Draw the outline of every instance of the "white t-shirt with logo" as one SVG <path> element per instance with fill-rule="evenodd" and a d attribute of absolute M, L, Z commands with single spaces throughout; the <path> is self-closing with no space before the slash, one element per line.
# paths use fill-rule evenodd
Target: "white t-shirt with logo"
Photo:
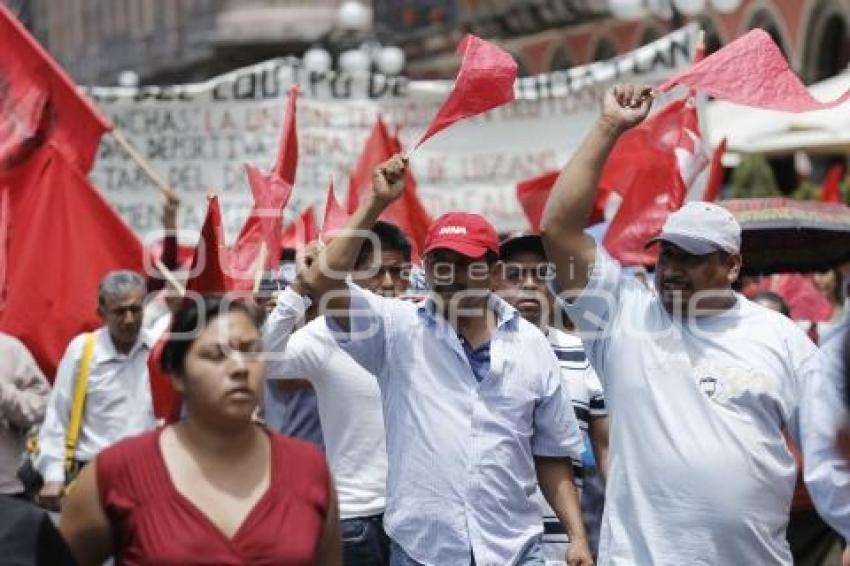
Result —
<path fill-rule="evenodd" d="M 280 360 L 267 362 L 267 378 L 272 379 L 307 379 L 315 389 L 326 452 L 339 498 L 340 518 L 345 519 L 370 516 L 383 513 L 385 509 L 387 463 L 383 414 L 379 387 L 376 378 L 353 360 L 337 343 L 330 333 L 324 317 L 319 317 L 292 334 Z M 276 329 L 268 327 L 263 331 L 270 334 L 277 333 Z"/>
<path fill-rule="evenodd" d="M 683 322 L 671 319 L 655 293 L 622 273 L 619 265 L 602 249 L 597 247 L 597 263 L 589 283 L 574 302 L 564 306 L 580 330 L 590 360 L 602 381 L 610 417 L 609 472 L 599 554 L 599 565 L 791 564 L 791 555 L 785 534 L 797 470 L 782 430 L 797 432 L 798 402 L 806 380 L 820 369 L 817 348 L 791 321 L 738 295 L 735 306 L 721 314 Z"/>

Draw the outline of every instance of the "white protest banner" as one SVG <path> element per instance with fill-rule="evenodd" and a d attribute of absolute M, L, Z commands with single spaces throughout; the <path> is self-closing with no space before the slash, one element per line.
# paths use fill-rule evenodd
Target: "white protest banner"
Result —
<path fill-rule="evenodd" d="M 344 199 L 347 177 L 379 112 L 391 128 L 398 128 L 404 144 L 419 138 L 452 86 L 450 81 L 414 81 L 375 74 L 359 77 L 336 74 L 307 73 L 296 59 L 276 59 L 227 73 L 204 83 L 133 89 L 93 87 L 87 91 L 136 148 L 182 197 L 181 228 L 197 233 L 205 212 L 205 195 L 212 190 L 220 195 L 228 239 L 233 239 L 252 204 L 243 169 L 246 162 L 268 169 L 275 159 L 287 89 L 295 82 L 302 88 L 298 106 L 299 165 L 294 193 L 286 212 L 287 220 L 312 203 L 321 205 L 330 175 L 335 176 L 340 199 Z M 693 24 L 634 51 L 611 60 L 517 80 L 517 101 L 456 125 L 431 139 L 414 153 L 412 164 L 422 200 L 433 216 L 454 209 L 484 214 L 500 230 L 524 229 L 527 225 L 515 198 L 515 183 L 563 164 L 597 116 L 601 93 L 613 82 L 659 83 L 691 63 L 697 30 Z M 160 198 L 146 177 L 109 136 L 105 136 L 91 178 L 143 240 L 159 228 Z"/>

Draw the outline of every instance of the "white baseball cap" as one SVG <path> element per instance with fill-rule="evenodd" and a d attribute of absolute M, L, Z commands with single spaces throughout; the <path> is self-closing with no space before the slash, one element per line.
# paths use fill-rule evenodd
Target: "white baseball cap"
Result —
<path fill-rule="evenodd" d="M 677 211 L 669 215 L 664 224 L 660 235 L 650 240 L 649 245 L 663 241 L 670 243 L 693 255 L 705 255 L 720 251 L 724 251 L 730 254 L 739 254 L 741 246 L 741 227 L 732 214 L 725 208 L 712 203 L 692 201 L 687 203 Z"/>

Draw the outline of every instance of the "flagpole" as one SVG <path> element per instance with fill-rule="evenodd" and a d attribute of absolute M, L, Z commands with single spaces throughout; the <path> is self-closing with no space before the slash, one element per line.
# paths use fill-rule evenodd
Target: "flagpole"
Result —
<path fill-rule="evenodd" d="M 162 262 L 160 258 L 156 257 L 153 262 L 155 266 L 170 285 L 178 292 L 181 297 L 184 297 L 186 293 L 186 289 L 178 280 L 173 272 Z"/>
<path fill-rule="evenodd" d="M 266 243 L 264 240 L 261 244 L 255 269 L 253 291 L 255 294 L 259 291 L 264 271 L 266 260 L 268 256 L 268 248 Z"/>
<path fill-rule="evenodd" d="M 173 189 L 169 187 L 144 158 L 130 143 L 119 129 L 113 128 L 111 131 L 111 135 L 131 158 L 142 170 L 160 191 L 166 199 L 173 199 L 178 197 Z"/>

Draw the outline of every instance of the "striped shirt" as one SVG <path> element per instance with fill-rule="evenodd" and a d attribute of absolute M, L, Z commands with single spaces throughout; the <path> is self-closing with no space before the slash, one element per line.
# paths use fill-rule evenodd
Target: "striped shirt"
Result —
<path fill-rule="evenodd" d="M 559 363 L 562 383 L 569 391 L 576 418 L 585 440 L 585 445 L 589 447 L 589 427 L 591 419 L 607 416 L 602 386 L 586 355 L 580 338 L 550 327 L 545 330 L 546 335 Z M 568 541 L 568 535 L 538 489 L 536 497 L 543 511 L 544 523 L 543 550 L 548 564 L 555 563 L 563 563 Z M 585 465 L 583 458 L 572 458 L 572 467 L 574 480 L 580 496 L 582 491 Z"/>

